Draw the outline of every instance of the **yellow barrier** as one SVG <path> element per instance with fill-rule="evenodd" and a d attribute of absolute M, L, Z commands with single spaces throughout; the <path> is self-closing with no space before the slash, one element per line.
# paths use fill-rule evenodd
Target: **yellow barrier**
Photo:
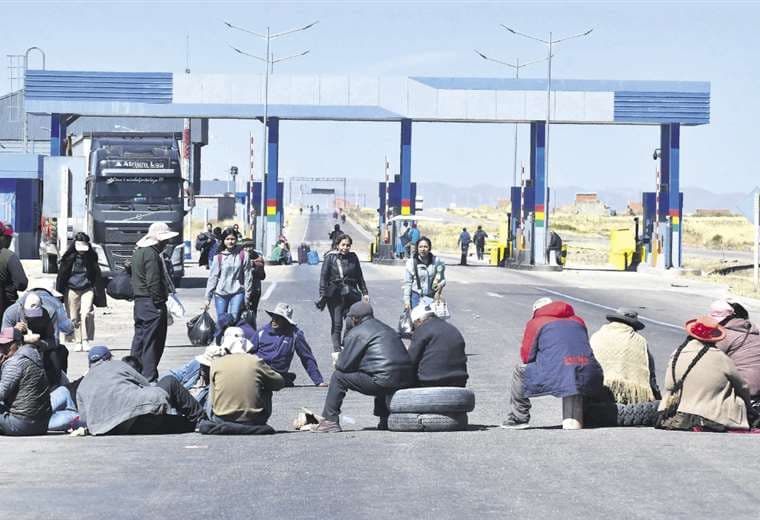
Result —
<path fill-rule="evenodd" d="M 634 231 L 629 228 L 613 229 L 610 234 L 610 238 L 609 257 L 608 262 L 617 269 L 626 270 L 632 262 L 636 246 Z"/>

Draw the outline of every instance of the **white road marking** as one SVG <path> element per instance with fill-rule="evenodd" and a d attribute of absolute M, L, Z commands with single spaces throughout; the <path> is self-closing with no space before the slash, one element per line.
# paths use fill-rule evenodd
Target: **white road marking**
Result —
<path fill-rule="evenodd" d="M 487 295 L 493 297 L 498 298 L 502 298 L 505 296 L 492 292 L 486 292 Z"/>
<path fill-rule="evenodd" d="M 458 280 L 458 284 L 459 283 L 467 285 L 471 283 L 471 282 L 464 280 Z"/>
<path fill-rule="evenodd" d="M 570 300 L 615 312 L 618 308 L 607 306 L 565 294 L 555 291 L 539 287 L 536 287 L 537 290 L 558 296 Z M 640 320 L 652 323 L 658 325 L 682 331 L 683 327 L 679 325 L 675 325 L 639 315 Z"/>
<path fill-rule="evenodd" d="M 277 282 L 273 282 L 267 289 L 264 294 L 261 298 L 261 301 L 267 300 L 270 297 L 274 290 L 277 285 Z"/>

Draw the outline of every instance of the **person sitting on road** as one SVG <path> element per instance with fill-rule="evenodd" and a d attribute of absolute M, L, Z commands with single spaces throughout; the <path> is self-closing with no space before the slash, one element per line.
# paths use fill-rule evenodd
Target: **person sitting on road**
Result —
<path fill-rule="evenodd" d="M 414 328 L 408 353 L 413 366 L 417 386 L 428 387 L 438 386 L 459 387 L 465 387 L 468 379 L 467 366 L 467 358 L 465 352 L 465 341 L 459 330 L 448 322 L 437 317 L 429 305 L 421 304 L 411 310 L 411 318 L 414 324 Z"/>
<path fill-rule="evenodd" d="M 656 372 L 653 358 L 648 348 L 647 340 L 638 332 L 646 327 L 634 309 L 621 308 L 605 317 L 610 322 L 604 325 L 590 337 L 590 344 L 595 357 L 601 366 L 604 374 L 604 392 L 609 400 L 625 405 L 649 402 L 661 399 L 660 391 L 656 380 Z"/>
<path fill-rule="evenodd" d="M 531 405 L 529 397 L 548 395 L 562 398 L 576 395 L 595 396 L 601 392 L 603 380 L 602 370 L 592 351 L 584 321 L 576 315 L 572 306 L 564 301 L 553 301 L 549 298 L 541 298 L 533 304 L 533 317 L 526 325 L 520 350 L 521 362 L 514 368 L 510 393 L 510 413 L 501 427 L 511 429 L 523 429 L 529 427 Z"/>
<path fill-rule="evenodd" d="M 7 327 L 0 330 L 0 435 L 19 436 L 46 434 L 51 412 L 49 385 L 41 356 L 36 347 L 28 342 L 19 330 Z"/>
<path fill-rule="evenodd" d="M 726 337 L 716 342 L 715 346 L 726 354 L 734 363 L 738 371 L 748 385 L 750 397 L 753 403 L 753 407 L 760 413 L 760 332 L 754 324 L 750 322 L 748 312 L 741 304 L 721 300 L 715 302 L 711 305 L 709 315 L 718 322 L 725 329 Z"/>
<path fill-rule="evenodd" d="M 294 386 L 295 374 L 289 371 L 293 359 L 294 353 L 298 355 L 304 368 L 315 385 L 320 386 L 324 385 L 324 379 L 320 372 L 315 358 L 302 330 L 298 328 L 293 318 L 294 311 L 293 307 L 285 303 L 278 303 L 273 311 L 266 311 L 271 318 L 271 322 L 257 331 L 252 338 L 253 348 L 251 352 L 257 355 L 285 379 L 286 385 L 290 387 Z"/>
<path fill-rule="evenodd" d="M 76 400 L 81 420 L 86 423 L 91 435 L 122 434 L 148 434 L 185 433 L 194 431 L 198 422 L 205 417 L 202 407 L 173 376 L 164 376 L 154 386 L 143 376 L 126 363 L 113 359 L 110 350 L 103 346 L 95 346 L 88 353 L 89 370 L 78 387 Z M 172 415 L 167 412 L 173 408 L 182 415 Z"/>
<path fill-rule="evenodd" d="M 344 338 L 344 347 L 338 358 L 329 384 L 328 391 L 322 415 L 324 418 L 314 431 L 322 433 L 332 433 L 342 431 L 339 421 L 342 403 L 348 389 L 375 397 L 374 415 L 380 418 L 378 429 L 387 429 L 387 420 L 389 412 L 386 402 L 387 396 L 395 391 L 412 385 L 414 381 L 412 366 L 408 353 L 396 331 L 374 317 L 371 305 L 363 300 L 352 305 L 347 315 L 354 325 Z"/>
<path fill-rule="evenodd" d="M 428 237 L 421 237 L 417 242 L 416 253 L 407 260 L 402 284 L 404 305 L 407 310 L 416 307 L 422 297 L 434 298 L 438 296 L 446 284 L 445 271 L 445 264 L 432 254 L 432 243 Z"/>
<path fill-rule="evenodd" d="M 672 430 L 724 432 L 730 429 L 747 430 L 750 425 L 750 415 L 748 411 L 749 387 L 730 358 L 717 347 L 716 343 L 726 338 L 726 330 L 714 319 L 707 315 L 687 321 L 685 325 L 687 337 L 676 349 L 668 364 L 663 395 L 658 411 L 657 428 Z"/>
<path fill-rule="evenodd" d="M 242 331 L 238 328 L 230 327 L 221 346 L 222 352 L 201 363 L 210 365 L 210 374 L 209 395 L 206 407 L 210 421 L 218 423 L 233 423 L 237 425 L 258 426 L 265 425 L 272 413 L 272 393 L 285 387 L 285 379 L 258 356 L 252 353 L 253 344 L 243 337 Z"/>
<path fill-rule="evenodd" d="M 2 321 L 2 328 L 15 327 L 23 333 L 30 332 L 39 335 L 39 341 L 36 347 L 42 356 L 50 387 L 55 388 L 67 381 L 65 375 L 68 368 L 68 351 L 65 346 L 60 344 L 58 340 L 60 333 L 67 334 L 73 334 L 75 329 L 73 324 L 66 313 L 64 306 L 49 290 L 38 288 L 26 292 L 20 299 L 5 311 Z"/>

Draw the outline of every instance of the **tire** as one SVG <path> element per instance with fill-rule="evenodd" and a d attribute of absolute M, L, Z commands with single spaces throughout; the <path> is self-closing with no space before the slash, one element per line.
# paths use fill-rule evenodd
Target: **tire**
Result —
<path fill-rule="evenodd" d="M 618 412 L 617 422 L 618 426 L 654 426 L 660 401 L 653 401 L 651 402 L 627 405 L 617 404 Z"/>
<path fill-rule="evenodd" d="M 471 390 L 457 387 L 426 387 L 424 388 L 412 388 L 400 390 L 394 393 L 389 402 L 389 409 L 391 413 L 433 414 L 444 413 L 459 413 L 472 411 L 475 406 L 475 395 Z"/>
<path fill-rule="evenodd" d="M 392 413 L 388 418 L 388 430 L 398 432 L 430 432 L 459 431 L 465 429 L 468 424 L 468 418 L 466 413 L 425 414 L 407 413 Z"/>

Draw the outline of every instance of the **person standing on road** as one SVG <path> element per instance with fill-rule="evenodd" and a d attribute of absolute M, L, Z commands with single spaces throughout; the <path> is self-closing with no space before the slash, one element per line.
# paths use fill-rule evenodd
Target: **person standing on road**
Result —
<path fill-rule="evenodd" d="M 575 312 L 570 304 L 544 297 L 536 301 L 533 306 L 533 317 L 526 325 L 520 351 L 521 362 L 514 368 L 510 391 L 510 412 L 502 427 L 509 429 L 523 429 L 529 426 L 531 404 L 529 398 L 547 395 L 561 398 L 578 395 L 596 396 L 601 393 L 603 381 L 602 369 L 594 357 L 589 341 L 585 323 Z"/>
<path fill-rule="evenodd" d="M 448 322 L 437 317 L 429 305 L 421 304 L 412 309 L 411 316 L 414 328 L 408 353 L 413 366 L 417 386 L 426 387 L 444 386 L 449 387 L 465 387 L 468 379 L 467 364 L 467 359 L 465 351 L 465 341 L 459 330 Z"/>
<path fill-rule="evenodd" d="M 315 432 L 322 433 L 333 433 L 342 431 L 339 420 L 342 403 L 348 390 L 354 391 L 375 397 L 374 415 L 379 417 L 378 430 L 387 430 L 387 420 L 389 412 L 386 402 L 387 396 L 395 391 L 412 385 L 414 380 L 410 358 L 397 332 L 389 326 L 374 318 L 372 306 L 366 302 L 356 302 L 349 311 L 348 316 L 354 325 L 345 337 L 345 348 L 340 354 L 330 381 L 323 411 L 324 420 L 320 422 Z"/>
<path fill-rule="evenodd" d="M 147 234 L 139 240 L 131 261 L 131 278 L 134 296 L 134 316 L 135 330 L 130 353 L 139 359 L 143 366 L 143 377 L 152 382 L 158 379 L 157 367 L 164 351 L 168 324 L 168 319 L 166 303 L 170 293 L 171 283 L 162 254 L 169 240 L 177 236 L 178 232 L 172 231 L 165 222 L 154 222 L 150 226 Z"/>
<path fill-rule="evenodd" d="M 369 301 L 368 292 L 359 260 L 356 254 L 351 251 L 352 239 L 349 235 L 344 234 L 339 237 L 337 250 L 331 251 L 325 255 L 321 272 L 319 290 L 320 299 L 317 304 L 321 311 L 326 304 L 330 314 L 331 324 L 331 336 L 334 352 L 332 353 L 333 363 L 337 359 L 342 347 L 342 339 L 343 323 L 350 306 L 363 299 L 365 302 Z"/>
<path fill-rule="evenodd" d="M 458 244 L 461 249 L 461 254 L 460 265 L 467 265 L 467 258 L 470 244 L 472 240 L 470 235 L 466 228 L 462 228 L 462 231 L 459 236 L 458 240 Z"/>
<path fill-rule="evenodd" d="M 414 308 L 420 303 L 421 298 L 434 298 L 439 297 L 442 290 L 446 283 L 445 272 L 445 264 L 431 253 L 432 245 L 429 237 L 421 237 L 417 243 L 417 250 L 413 257 L 407 260 L 402 287 L 404 306 L 407 310 Z"/>
<path fill-rule="evenodd" d="M 26 274 L 19 258 L 10 248 L 14 233 L 11 225 L 0 222 L 0 316 L 4 313 L 6 309 L 15 303 L 18 299 L 18 293 L 26 290 L 28 285 L 28 280 Z"/>
<path fill-rule="evenodd" d="M 200 252 L 199 261 L 199 266 L 209 268 L 209 254 L 216 240 L 213 230 L 212 225 L 209 223 L 205 232 L 199 234 L 196 239 L 195 248 Z"/>
<path fill-rule="evenodd" d="M 337 249 L 337 238 L 344 234 L 340 227 L 340 225 L 336 223 L 333 230 L 329 234 L 329 239 L 331 242 L 331 249 Z"/>
<path fill-rule="evenodd" d="M 245 240 L 240 244 L 246 252 L 249 262 L 247 269 L 251 272 L 252 282 L 251 292 L 246 295 L 245 309 L 251 312 L 253 317 L 252 325 L 256 328 L 256 318 L 262 291 L 262 281 L 266 279 L 265 264 L 265 260 L 262 254 L 255 250 L 255 243 L 253 239 Z"/>
<path fill-rule="evenodd" d="M 96 287 L 101 275 L 97 255 L 90 245 L 90 239 L 87 234 L 80 232 L 74 236 L 74 241 L 62 257 L 60 263 L 56 280 L 56 289 L 59 293 L 63 294 L 67 312 L 73 323 L 75 330 L 75 334 L 67 336 L 66 341 L 74 345 L 75 349 L 79 351 L 87 351 L 94 338 L 95 325 L 94 321 L 95 315 L 94 308 Z"/>
<path fill-rule="evenodd" d="M 418 227 L 416 222 L 412 222 L 408 232 L 408 241 L 406 245 L 407 254 L 408 258 L 412 258 L 416 252 L 417 244 L 421 237 L 421 233 Z"/>
<path fill-rule="evenodd" d="M 211 265 L 206 287 L 204 308 L 208 308 L 213 303 L 215 307 L 217 318 L 226 313 L 233 314 L 233 322 L 237 322 L 246 303 L 252 296 L 253 288 L 253 274 L 249 264 L 249 258 L 246 252 L 238 243 L 237 236 L 233 228 L 226 228 L 222 235 L 224 249 L 211 259 Z"/>
<path fill-rule="evenodd" d="M 475 234 L 474 232 L 473 240 L 475 244 L 476 250 L 476 255 L 478 260 L 484 260 L 484 255 L 485 241 L 488 236 L 488 234 L 483 230 L 481 225 L 478 225 Z"/>

